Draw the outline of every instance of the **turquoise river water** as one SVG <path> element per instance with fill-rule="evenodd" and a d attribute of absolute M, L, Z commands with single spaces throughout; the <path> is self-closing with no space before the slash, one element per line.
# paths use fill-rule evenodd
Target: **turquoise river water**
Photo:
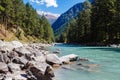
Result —
<path fill-rule="evenodd" d="M 61 56 L 62 56 L 70 54 L 74 54 L 79 55 L 80 58 L 86 58 L 90 61 L 82 61 L 74 62 L 73 64 L 69 65 L 64 65 L 59 68 L 55 69 L 56 80 L 120 80 L 120 48 L 101 47 L 89 47 L 73 45 L 62 44 L 58 44 L 51 48 L 51 51 L 53 51 L 57 49 L 60 49 L 60 53 L 62 53 L 58 55 Z M 90 67 L 83 67 L 77 64 L 79 64 L 80 63 L 86 65 L 91 64 L 89 65 L 94 64 L 93 66 L 89 68 Z M 69 69 L 67 69 L 63 67 L 67 67 Z"/>

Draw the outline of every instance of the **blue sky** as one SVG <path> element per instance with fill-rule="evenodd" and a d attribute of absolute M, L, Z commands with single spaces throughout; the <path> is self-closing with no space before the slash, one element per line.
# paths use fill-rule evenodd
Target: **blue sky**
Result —
<path fill-rule="evenodd" d="M 45 13 L 52 14 L 57 16 L 63 13 L 69 9 L 71 7 L 77 3 L 86 1 L 84 0 L 23 0 L 25 4 L 26 3 L 29 2 L 37 11 L 39 14 Z"/>

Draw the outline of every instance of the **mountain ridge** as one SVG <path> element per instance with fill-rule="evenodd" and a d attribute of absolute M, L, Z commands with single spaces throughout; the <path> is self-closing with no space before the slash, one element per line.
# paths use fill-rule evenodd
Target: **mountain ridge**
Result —
<path fill-rule="evenodd" d="M 56 21 L 58 17 L 54 16 L 55 15 L 45 14 L 47 15 L 43 15 L 46 17 L 50 24 L 52 24 Z"/>
<path fill-rule="evenodd" d="M 82 3 L 78 3 L 73 6 L 64 13 L 60 15 L 62 16 L 58 17 L 58 19 L 53 23 L 52 27 L 54 31 L 55 35 L 57 31 L 58 33 L 58 31 L 61 32 L 64 30 L 61 31 L 62 28 L 60 27 L 66 27 L 64 25 L 70 21 L 71 19 L 76 18 L 80 11 L 82 11 L 84 8 L 83 2 L 84 3 L 83 1 Z M 93 3 L 95 1 L 93 0 L 89 0 L 90 3 Z"/>

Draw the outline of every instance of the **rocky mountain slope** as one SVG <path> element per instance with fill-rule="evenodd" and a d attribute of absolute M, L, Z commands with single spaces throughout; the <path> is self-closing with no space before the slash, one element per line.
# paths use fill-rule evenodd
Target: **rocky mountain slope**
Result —
<path fill-rule="evenodd" d="M 49 22 L 51 24 L 52 24 L 56 21 L 58 17 L 54 16 L 55 15 L 46 14 L 45 16 Z"/>

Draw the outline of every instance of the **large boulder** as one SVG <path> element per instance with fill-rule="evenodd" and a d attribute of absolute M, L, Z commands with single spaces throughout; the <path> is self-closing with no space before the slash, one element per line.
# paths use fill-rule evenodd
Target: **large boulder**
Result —
<path fill-rule="evenodd" d="M 26 65 L 27 68 L 32 65 L 33 66 L 37 68 L 44 74 L 45 71 L 47 66 L 50 66 L 46 63 L 34 61 L 29 61 Z M 52 67 L 51 66 L 51 68 L 52 68 Z"/>
<path fill-rule="evenodd" d="M 40 62 L 44 62 L 45 64 L 46 60 L 46 59 L 45 55 L 41 54 L 43 55 L 34 57 L 34 60 Z"/>
<path fill-rule="evenodd" d="M 47 60 L 48 64 L 52 65 L 55 64 L 62 64 L 62 62 L 59 57 L 55 54 L 47 54 L 46 57 L 46 62 Z"/>
<path fill-rule="evenodd" d="M 72 61 L 77 61 L 78 57 L 78 55 L 73 54 L 69 54 L 71 55 L 68 55 L 60 57 L 60 60 L 64 63 L 68 63 Z"/>
<path fill-rule="evenodd" d="M 10 63 L 9 62 L 8 67 L 10 71 L 10 72 L 14 73 L 14 72 L 22 70 L 20 69 L 20 65 L 18 64 Z"/>
<path fill-rule="evenodd" d="M 23 47 L 23 44 L 21 42 L 17 41 L 12 41 L 11 43 L 13 46 L 13 48 Z"/>
<path fill-rule="evenodd" d="M 50 66 L 44 67 L 45 69 L 44 74 L 43 71 L 41 71 L 40 67 L 37 66 L 33 64 L 32 63 L 29 67 L 29 70 L 27 72 L 28 76 L 28 80 L 54 80 L 52 78 L 54 77 L 54 73 L 51 67 Z"/>
<path fill-rule="evenodd" d="M 0 73 L 2 73 L 6 74 L 8 72 L 8 68 L 7 64 L 6 64 L 2 62 L 0 62 Z"/>
<path fill-rule="evenodd" d="M 19 74 L 17 75 L 16 75 L 11 79 L 14 80 L 29 80 L 27 78 Z"/>
<path fill-rule="evenodd" d="M 7 53 L 1 53 L 0 51 L 0 62 L 9 63 L 10 61 L 10 60 L 7 55 Z"/>
<path fill-rule="evenodd" d="M 28 61 L 24 56 L 20 57 L 16 56 L 17 57 L 13 58 L 12 62 L 18 64 L 24 64 L 25 65 Z"/>
<path fill-rule="evenodd" d="M 23 56 L 27 55 L 28 57 L 32 55 L 30 51 L 29 51 L 24 47 L 18 47 L 20 48 L 16 48 L 15 50 L 21 58 L 21 56 Z"/>
<path fill-rule="evenodd" d="M 12 51 L 12 49 L 6 46 L 1 46 L 0 48 L 0 52 L 4 53 Z"/>
<path fill-rule="evenodd" d="M 53 80 L 53 79 L 55 76 L 53 71 L 51 67 L 49 66 L 47 66 L 44 74 L 47 79 L 48 80 Z"/>
<path fill-rule="evenodd" d="M 0 74 L 0 80 L 6 80 L 4 79 L 6 74 Z"/>
<path fill-rule="evenodd" d="M 38 80 L 47 80 L 44 75 L 41 71 L 42 70 L 40 70 L 37 68 L 33 66 L 34 67 L 30 67 L 29 71 L 27 72 L 28 76 L 29 79 Z"/>
<path fill-rule="evenodd" d="M 0 49 L 2 46 L 2 50 L 7 51 L 11 51 L 15 48 L 22 47 L 23 46 L 22 43 L 18 42 L 20 41 L 16 41 L 8 42 L 0 41 L 1 45 L 0 43 Z"/>
<path fill-rule="evenodd" d="M 25 72 L 26 71 L 17 71 L 13 73 L 8 73 L 6 74 L 4 79 L 2 80 L 27 80 L 27 76 Z"/>
<path fill-rule="evenodd" d="M 11 60 L 16 57 L 19 56 L 17 55 L 19 54 L 14 51 L 10 51 L 12 52 L 7 53 L 7 55 L 9 58 Z"/>

